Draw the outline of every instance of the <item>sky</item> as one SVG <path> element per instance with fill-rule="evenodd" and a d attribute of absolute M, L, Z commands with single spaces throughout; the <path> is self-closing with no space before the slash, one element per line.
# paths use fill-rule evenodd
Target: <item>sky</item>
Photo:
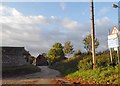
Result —
<path fill-rule="evenodd" d="M 85 36 L 91 33 L 91 24 L 90 7 L 90 3 L 88 2 L 2 2 L 4 3 L 0 3 L 0 8 L 1 6 L 0 13 L 0 24 L 2 27 L 0 31 L 0 39 L 2 39 L 2 43 L 0 43 L 1 46 L 10 46 L 25 47 L 27 51 L 29 51 L 33 56 L 37 56 L 42 53 L 47 53 L 54 43 L 58 42 L 62 43 L 63 47 L 66 41 L 70 41 L 73 45 L 75 51 L 80 50 L 85 53 L 84 45 L 83 44 L 83 40 Z M 107 39 L 109 28 L 111 31 L 114 26 L 118 26 L 118 9 L 112 8 L 112 3 L 119 4 L 116 2 L 96 2 L 94 3 L 95 17 L 95 34 L 97 39 L 99 40 L 100 44 L 96 52 L 102 51 L 108 49 L 107 43 Z"/>

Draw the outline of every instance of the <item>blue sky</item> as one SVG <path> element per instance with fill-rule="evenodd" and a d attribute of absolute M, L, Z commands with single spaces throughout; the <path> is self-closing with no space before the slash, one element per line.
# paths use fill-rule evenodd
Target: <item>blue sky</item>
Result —
<path fill-rule="evenodd" d="M 4 3 L 5 5 L 15 8 L 19 11 L 23 13 L 24 15 L 28 16 L 32 16 L 43 15 L 48 17 L 51 16 L 56 16 L 62 18 L 68 18 L 82 22 L 86 22 L 89 21 L 90 17 L 90 3 L 88 2 L 73 2 L 75 3 L 71 2 L 61 3 L 61 4 L 58 2 L 22 2 L 24 3 L 20 2 L 12 2 L 8 3 Z M 95 16 L 96 20 L 98 18 L 102 18 L 100 17 L 106 16 L 110 17 L 115 23 L 116 25 L 116 21 L 114 21 L 114 20 L 118 18 L 117 9 L 113 9 L 112 6 L 113 2 L 96 2 L 94 3 L 95 7 Z M 101 14 L 98 12 L 102 9 L 103 9 L 105 10 L 101 12 L 103 14 Z M 114 3 L 117 4 L 117 2 Z M 104 9 L 105 7 L 107 9 Z M 61 7 L 63 6 L 64 8 Z"/>
<path fill-rule="evenodd" d="M 74 49 L 77 50 L 79 49 L 84 52 L 85 51 L 84 46 L 82 41 L 84 37 L 90 33 L 91 26 L 89 25 L 91 24 L 90 19 L 90 3 L 88 2 L 38 2 L 5 2 L 2 4 L 2 8 L 3 7 L 1 11 L 2 13 L 0 18 L 2 18 L 0 22 L 0 25 L 1 23 L 3 28 L 2 35 L 2 45 L 7 46 L 22 46 L 26 47 L 29 52 L 33 55 L 36 56 L 40 53 L 48 52 L 48 51 L 55 42 L 60 42 L 64 45 L 65 40 L 66 41 L 71 41 L 74 46 Z M 102 51 L 108 49 L 107 44 L 107 37 L 109 29 L 112 29 L 113 27 L 118 25 L 118 9 L 113 9 L 112 6 L 113 3 L 117 4 L 117 2 L 96 2 L 94 3 L 95 11 L 95 30 L 96 36 L 100 42 L 100 45 L 96 51 Z"/>

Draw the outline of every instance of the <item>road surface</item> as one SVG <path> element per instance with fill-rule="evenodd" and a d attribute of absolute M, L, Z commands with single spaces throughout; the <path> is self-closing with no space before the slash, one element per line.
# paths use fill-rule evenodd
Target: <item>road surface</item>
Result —
<path fill-rule="evenodd" d="M 24 75 L 25 76 L 21 76 L 14 78 L 7 78 L 2 80 L 2 84 L 56 84 L 52 81 L 56 80 L 61 79 L 61 78 L 57 76 L 60 76 L 60 72 L 52 69 L 48 68 L 48 66 L 38 66 L 41 70 L 41 71 L 36 73 Z"/>

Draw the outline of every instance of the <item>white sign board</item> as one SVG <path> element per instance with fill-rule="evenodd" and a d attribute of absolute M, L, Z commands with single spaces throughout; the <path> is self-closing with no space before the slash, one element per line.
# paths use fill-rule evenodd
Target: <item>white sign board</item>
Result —
<path fill-rule="evenodd" d="M 108 35 L 108 47 L 110 48 L 114 48 L 119 47 L 119 39 L 117 34 L 111 34 L 113 35 Z"/>

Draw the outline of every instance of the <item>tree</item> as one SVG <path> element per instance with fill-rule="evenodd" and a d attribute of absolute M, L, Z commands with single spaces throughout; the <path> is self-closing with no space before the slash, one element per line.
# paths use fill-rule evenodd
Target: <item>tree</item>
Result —
<path fill-rule="evenodd" d="M 46 53 L 42 53 L 42 57 L 43 55 L 46 59 L 47 55 Z"/>
<path fill-rule="evenodd" d="M 64 57 L 63 47 L 61 43 L 55 43 L 49 51 L 47 55 L 47 59 L 48 59 L 50 63 L 54 63 L 63 59 Z"/>
<path fill-rule="evenodd" d="M 91 34 L 88 35 L 83 39 L 84 47 L 87 51 L 89 53 L 93 52 L 92 51 L 92 41 Z M 99 42 L 97 38 L 95 40 L 95 47 L 96 49 L 99 45 Z"/>
<path fill-rule="evenodd" d="M 66 41 L 68 42 L 65 42 L 64 47 L 64 54 L 67 55 L 73 54 L 74 50 L 73 52 L 73 46 L 70 41 Z"/>
<path fill-rule="evenodd" d="M 79 50 L 76 52 L 75 52 L 73 56 L 75 57 L 81 55 L 81 51 Z"/>

